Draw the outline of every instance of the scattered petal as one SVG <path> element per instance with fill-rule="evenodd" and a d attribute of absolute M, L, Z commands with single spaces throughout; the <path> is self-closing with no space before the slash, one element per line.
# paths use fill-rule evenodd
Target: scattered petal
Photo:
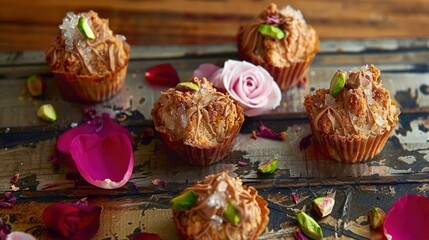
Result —
<path fill-rule="evenodd" d="M 265 126 L 261 121 L 258 128 L 256 132 L 256 135 L 259 137 L 269 138 L 270 139 L 283 141 L 287 136 L 287 132 L 283 131 L 284 132 L 278 133 L 274 132 L 273 130 Z"/>
<path fill-rule="evenodd" d="M 180 79 L 177 72 L 173 66 L 169 63 L 163 63 L 165 64 L 161 64 L 153 66 L 147 69 L 145 73 L 145 77 L 148 83 L 154 86 L 173 87 L 175 87 L 180 81 Z"/>
<path fill-rule="evenodd" d="M 7 223 L 3 222 L 3 221 L 0 217 L 0 239 L 6 239 L 6 236 L 11 233 L 11 225 Z"/>
<path fill-rule="evenodd" d="M 59 186 L 61 185 L 57 183 L 46 183 L 48 184 L 44 184 L 41 188 L 41 190 L 44 190 Z"/>
<path fill-rule="evenodd" d="M 31 235 L 27 233 L 16 231 L 14 232 L 12 232 L 8 235 L 7 236 L 6 240 L 36 240 L 36 238 Z"/>
<path fill-rule="evenodd" d="M 294 238 L 297 240 L 309 240 L 303 233 L 299 227 L 297 227 L 294 232 Z"/>
<path fill-rule="evenodd" d="M 250 163 L 243 161 L 238 161 L 238 164 L 241 166 L 246 166 Z"/>
<path fill-rule="evenodd" d="M 161 240 L 161 239 L 158 234 L 152 233 L 141 232 L 141 233 L 136 234 L 133 238 L 133 240 Z"/>
<path fill-rule="evenodd" d="M 153 179 L 152 182 L 153 185 L 156 186 L 160 186 L 164 187 L 168 184 L 166 182 L 160 179 Z"/>
<path fill-rule="evenodd" d="M 291 195 L 292 195 L 293 202 L 296 204 L 299 202 L 300 198 L 298 193 L 294 192 L 293 191 Z"/>
<path fill-rule="evenodd" d="M 300 141 L 299 146 L 300 151 L 302 151 L 306 149 L 310 146 L 311 142 L 312 135 L 311 134 L 305 137 Z"/>
<path fill-rule="evenodd" d="M 91 239 L 98 231 L 100 225 L 100 221 L 101 207 L 83 206 L 79 204 L 67 203 L 56 203 L 46 207 L 43 213 L 42 219 L 44 224 L 50 229 L 59 234 L 64 238 L 69 239 Z"/>
<path fill-rule="evenodd" d="M 124 185 L 130 179 L 133 168 L 134 162 L 131 144 L 133 139 L 129 131 L 118 125 L 111 119 L 107 113 L 103 113 L 102 116 L 101 126 L 90 123 L 83 124 L 74 128 L 70 129 L 62 134 L 58 139 L 56 145 L 59 152 L 68 156 L 73 160 L 75 166 L 83 178 L 89 183 L 101 188 L 109 189 L 118 188 Z"/>
<path fill-rule="evenodd" d="M 429 226 L 429 198 L 418 195 L 405 195 L 395 202 L 387 214 L 384 223 L 384 233 L 387 239 L 429 239 L 429 232 L 424 226 Z"/>
<path fill-rule="evenodd" d="M 12 178 L 11 176 L 10 183 L 15 184 L 19 179 L 19 175 L 20 177 L 19 173 L 15 173 L 15 174 Z"/>
<path fill-rule="evenodd" d="M 6 200 L 0 200 L 0 207 L 6 208 L 10 208 L 13 207 L 13 204 L 5 201 Z"/>
<path fill-rule="evenodd" d="M 71 143 L 70 150 L 71 155 L 81 176 L 89 183 L 95 186 L 106 189 L 115 189 L 121 187 L 130 179 L 134 164 L 133 153 L 131 143 L 127 135 L 120 132 L 116 132 L 108 135 L 104 138 L 98 134 L 81 134 L 74 138 Z"/>

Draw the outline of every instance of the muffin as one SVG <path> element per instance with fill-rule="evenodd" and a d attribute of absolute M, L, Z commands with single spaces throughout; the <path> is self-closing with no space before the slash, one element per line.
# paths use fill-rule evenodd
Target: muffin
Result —
<path fill-rule="evenodd" d="M 316 31 L 309 25 L 307 25 L 300 11 L 295 10 L 289 6 L 279 10 L 275 4 L 270 4 L 256 19 L 254 23 L 239 28 L 237 39 L 237 45 L 240 58 L 247 61 L 265 68 L 272 76 L 276 81 L 282 91 L 295 87 L 298 83 L 306 81 L 306 73 L 312 62 L 319 48 L 319 40 Z"/>
<path fill-rule="evenodd" d="M 56 83 L 63 97 L 68 100 L 88 102 L 98 102 L 106 100 L 117 94 L 124 85 L 125 81 L 130 51 L 130 47 L 126 42 L 125 36 L 120 35 L 116 35 L 109 29 L 108 20 L 99 18 L 97 13 L 93 11 L 76 14 L 72 12 L 68 12 L 64 18 L 62 24 L 59 26 L 60 30 L 50 46 L 46 51 L 46 61 L 50 66 L 50 70 L 56 79 Z"/>
<path fill-rule="evenodd" d="M 173 217 L 181 239 L 216 240 L 225 239 L 244 240 L 254 240 L 263 232 L 269 220 L 268 216 L 269 212 L 266 201 L 260 196 L 254 188 L 245 186 L 239 178 L 233 178 L 224 172 L 206 176 L 205 179 L 192 186 L 185 189 L 183 193 L 172 200 L 173 210 Z M 190 193 L 195 196 L 192 202 L 183 197 Z M 175 206 L 181 205 L 180 209 Z"/>
<path fill-rule="evenodd" d="M 398 122 L 398 115 L 401 113 L 395 101 L 391 99 L 389 91 L 382 87 L 379 69 L 372 65 L 366 65 L 359 69 L 355 68 L 347 73 L 340 71 L 337 72 L 331 82 L 331 89 L 319 89 L 305 97 L 304 103 L 308 116 L 314 139 L 319 146 L 319 149 L 326 155 L 340 162 L 353 163 L 367 161 L 379 154 Z M 338 81 L 340 75 L 344 81 Z"/>
<path fill-rule="evenodd" d="M 179 83 L 176 88 L 171 88 L 164 92 L 162 92 L 160 97 L 155 103 L 151 113 L 156 130 L 158 131 L 165 145 L 175 157 L 177 156 L 193 165 L 205 166 L 216 162 L 222 159 L 229 154 L 233 146 L 234 141 L 238 135 L 244 120 L 243 112 L 242 108 L 238 106 L 230 96 L 218 91 L 204 78 L 202 79 L 194 78 L 192 82 Z"/>

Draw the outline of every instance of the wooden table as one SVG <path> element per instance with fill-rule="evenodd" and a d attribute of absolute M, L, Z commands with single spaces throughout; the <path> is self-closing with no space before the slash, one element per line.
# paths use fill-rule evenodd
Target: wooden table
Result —
<path fill-rule="evenodd" d="M 150 111 L 161 90 L 148 86 L 144 78 L 145 69 L 156 64 L 167 62 L 174 64 L 182 79 L 189 79 L 193 71 L 199 64 L 209 62 L 222 65 L 225 59 L 237 59 L 235 45 L 202 45 L 191 47 L 133 47 L 128 71 L 126 88 L 110 101 L 91 106 L 62 100 L 45 63 L 43 51 L 28 52 L 0 53 L 0 194 L 9 190 L 11 177 L 18 171 L 21 177 L 17 184 L 21 189 L 14 193 L 19 197 L 13 208 L 0 208 L 0 219 L 11 225 L 14 231 L 27 231 L 41 239 L 56 239 L 43 225 L 41 215 L 45 207 L 54 202 L 73 202 L 87 196 L 91 205 L 102 206 L 101 227 L 95 239 L 129 239 L 139 231 L 158 233 L 162 239 L 177 239 L 177 234 L 170 214 L 169 201 L 175 194 L 209 174 L 226 171 L 241 178 L 245 184 L 254 186 L 269 203 L 270 221 L 266 230 L 260 239 L 290 239 L 297 224 L 294 215 L 295 211 L 309 207 L 310 201 L 316 196 L 335 196 L 336 203 L 332 214 L 320 221 L 324 234 L 328 238 L 349 239 L 381 239 L 380 231 L 370 230 L 366 214 L 370 208 L 378 206 L 387 212 L 395 200 L 408 193 L 427 194 L 429 189 L 429 67 L 429 39 L 386 39 L 365 41 L 322 41 L 320 50 L 309 72 L 309 85 L 284 92 L 281 106 L 268 115 L 255 118 L 247 118 L 232 152 L 228 157 L 216 164 L 206 167 L 193 167 L 168 157 L 158 137 L 142 137 L 143 130 L 152 126 Z M 303 97 L 313 88 L 327 87 L 334 71 L 340 68 L 345 70 L 372 63 L 381 68 L 384 87 L 388 88 L 401 109 L 400 122 L 380 155 L 368 162 L 356 164 L 343 164 L 326 159 L 318 153 L 312 144 L 302 152 L 299 148 L 300 141 L 311 133 L 302 105 Z M 135 138 L 134 154 L 135 166 L 131 180 L 124 187 L 114 190 L 103 190 L 89 185 L 71 170 L 63 166 L 55 167 L 50 159 L 55 147 L 56 138 L 64 131 L 82 121 L 83 108 L 94 107 L 99 113 L 107 112 L 123 126 L 129 129 Z M 25 90 L 25 81 L 28 76 L 37 73 L 42 74 L 47 81 L 48 91 L 44 98 L 32 98 Z M 284 142 L 259 138 L 255 140 L 250 137 L 251 131 L 257 128 L 260 121 L 275 131 L 288 131 L 288 137 Z M 43 103 L 53 103 L 58 113 L 58 121 L 51 124 L 39 120 L 36 115 L 37 107 Z M 256 167 L 261 162 L 269 159 L 278 154 L 279 168 L 274 174 L 265 176 L 257 174 Z M 156 186 L 151 183 L 156 178 L 167 182 L 167 186 Z M 238 165 L 239 160 L 250 162 L 246 167 Z M 297 203 L 291 195 L 299 195 Z"/>

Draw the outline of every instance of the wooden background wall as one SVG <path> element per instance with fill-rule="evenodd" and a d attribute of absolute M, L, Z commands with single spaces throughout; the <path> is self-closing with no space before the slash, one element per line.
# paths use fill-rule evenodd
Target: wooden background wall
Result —
<path fill-rule="evenodd" d="M 34 50 L 45 49 L 58 29 L 63 17 L 67 11 L 81 12 L 92 9 L 98 12 L 101 17 L 110 19 L 110 25 L 114 32 L 124 34 L 132 45 L 208 44 L 229 43 L 234 42 L 234 37 L 239 26 L 251 21 L 271 1 L 255 0 L 73 0 L 69 1 L 49 0 L 0 0 L 0 51 L 27 50 Z M 302 11 L 307 21 L 315 27 L 322 39 L 343 38 L 382 38 L 429 37 L 429 0 L 278 0 L 274 2 L 281 6 L 290 5 Z"/>

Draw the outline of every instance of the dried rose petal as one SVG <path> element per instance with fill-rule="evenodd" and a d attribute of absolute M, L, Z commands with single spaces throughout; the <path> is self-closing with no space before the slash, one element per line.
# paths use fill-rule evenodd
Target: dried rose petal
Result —
<path fill-rule="evenodd" d="M 79 204 L 67 203 L 56 203 L 46 207 L 43 214 L 42 219 L 45 225 L 50 229 L 61 235 L 63 238 L 70 239 L 91 239 L 98 231 L 100 225 L 100 221 L 101 207 L 83 206 Z"/>
<path fill-rule="evenodd" d="M 384 223 L 384 233 L 387 239 L 429 239 L 429 231 L 424 227 L 429 225 L 429 198 L 417 195 L 405 195 L 395 202 L 387 214 Z"/>
<path fill-rule="evenodd" d="M 295 193 L 297 192 L 292 192 L 291 196 L 292 195 L 293 202 L 296 204 L 298 203 L 300 199 L 299 194 Z"/>
<path fill-rule="evenodd" d="M 20 177 L 19 173 L 15 173 L 15 174 L 12 178 L 11 176 L 10 183 L 14 184 L 15 183 L 19 180 L 19 175 Z"/>
<path fill-rule="evenodd" d="M 153 85 L 154 86 L 175 87 L 180 81 L 180 79 L 177 72 L 173 66 L 169 63 L 163 63 L 165 64 L 161 64 L 153 66 L 147 69 L 145 73 L 145 77 L 149 84 Z"/>
<path fill-rule="evenodd" d="M 0 217 L 0 239 L 6 239 L 6 236 L 11 233 L 11 225 L 7 223 L 3 222 L 3 221 Z"/>
<path fill-rule="evenodd" d="M 280 21 L 278 17 L 276 16 L 267 16 L 267 18 L 266 22 L 269 24 L 278 24 Z"/>
<path fill-rule="evenodd" d="M 306 149 L 310 146 L 311 142 L 312 135 L 311 134 L 307 136 L 302 139 L 299 144 L 299 149 L 302 151 Z"/>
<path fill-rule="evenodd" d="M 36 240 L 36 238 L 31 235 L 27 233 L 16 231 L 14 232 L 12 232 L 8 235 L 7 236 L 6 240 Z M 2 239 L 1 237 L 0 239 Z"/>
<path fill-rule="evenodd" d="M 271 139 L 275 140 L 279 140 L 283 141 L 287 136 L 287 132 L 283 131 L 284 132 L 278 133 L 274 132 L 273 130 L 265 126 L 261 121 L 257 130 L 256 133 L 257 136 Z"/>
<path fill-rule="evenodd" d="M 294 232 L 294 238 L 297 240 L 309 240 L 303 233 L 300 228 L 297 227 Z"/>
<path fill-rule="evenodd" d="M 246 166 L 250 163 L 243 161 L 238 161 L 238 164 L 241 166 Z"/>
<path fill-rule="evenodd" d="M 13 207 L 13 204 L 4 200 L 0 200 L 0 207 L 6 208 L 10 208 Z"/>
<path fill-rule="evenodd" d="M 106 189 L 113 189 L 121 187 L 130 179 L 134 164 L 133 153 L 131 143 L 129 140 L 128 136 L 120 132 L 116 132 L 108 135 L 104 138 L 98 134 L 81 134 L 74 138 L 71 143 L 70 152 L 78 170 L 82 177 L 89 183 L 95 186 Z"/>
<path fill-rule="evenodd" d="M 153 185 L 156 186 L 161 186 L 165 187 L 167 184 L 166 182 L 160 179 L 153 179 L 152 182 Z"/>
<path fill-rule="evenodd" d="M 137 234 L 133 237 L 133 240 L 161 240 L 160 236 L 154 233 L 150 233 L 142 232 Z"/>
<path fill-rule="evenodd" d="M 118 125 L 111 119 L 107 113 L 103 113 L 101 126 L 89 124 L 83 124 L 67 131 L 60 136 L 57 141 L 57 150 L 67 156 L 70 156 L 82 177 L 90 184 L 103 188 L 109 189 L 118 188 L 124 185 L 130 179 L 133 168 L 134 162 L 131 143 L 132 143 L 132 136 L 128 130 Z"/>

